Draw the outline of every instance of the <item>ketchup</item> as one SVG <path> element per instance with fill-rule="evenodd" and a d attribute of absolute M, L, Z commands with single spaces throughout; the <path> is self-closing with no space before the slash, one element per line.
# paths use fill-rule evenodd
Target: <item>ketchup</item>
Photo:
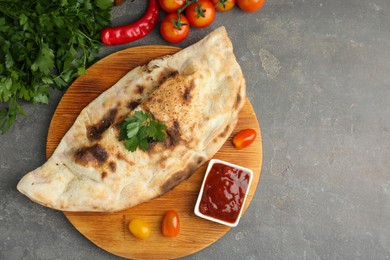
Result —
<path fill-rule="evenodd" d="M 202 214 L 225 221 L 230 223 L 234 223 L 238 217 L 247 191 L 250 177 L 248 173 L 230 166 L 219 163 L 215 163 L 210 170 L 204 185 L 202 197 L 199 206 L 199 210 Z"/>

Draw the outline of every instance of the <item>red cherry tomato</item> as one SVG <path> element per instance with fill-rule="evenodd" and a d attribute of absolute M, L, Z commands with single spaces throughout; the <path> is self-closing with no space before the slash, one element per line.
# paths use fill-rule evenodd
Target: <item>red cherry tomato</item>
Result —
<path fill-rule="evenodd" d="M 188 6 L 185 13 L 187 18 L 191 25 L 197 28 L 203 28 L 208 26 L 214 21 L 216 14 L 216 12 L 213 3 L 208 0 L 199 0 L 198 3 L 194 3 Z"/>
<path fill-rule="evenodd" d="M 162 225 L 162 232 L 164 236 L 169 237 L 175 237 L 179 234 L 180 230 L 180 222 L 179 217 L 176 211 L 172 210 L 168 210 L 170 211 L 167 211 L 163 218 Z"/>
<path fill-rule="evenodd" d="M 265 2 L 265 0 L 237 0 L 237 4 L 243 11 L 248 12 L 254 12 L 259 10 L 260 9 L 261 9 Z"/>
<path fill-rule="evenodd" d="M 236 2 L 236 0 L 212 0 L 212 1 L 214 5 L 216 10 L 220 12 L 225 12 L 230 10 L 235 6 Z"/>
<path fill-rule="evenodd" d="M 169 13 L 175 12 L 184 5 L 186 1 L 184 0 L 159 0 L 160 7 L 166 12 Z"/>
<path fill-rule="evenodd" d="M 235 135 L 233 139 L 233 143 L 237 149 L 242 149 L 248 146 L 253 143 L 253 142 L 256 138 L 257 135 L 255 130 L 249 128 L 247 129 L 241 130 L 240 132 Z"/>
<path fill-rule="evenodd" d="M 189 23 L 187 19 L 184 15 L 181 15 L 180 21 L 178 21 L 178 17 L 179 17 L 177 13 L 172 13 L 167 15 L 161 23 L 160 28 L 160 32 L 163 38 L 167 41 L 171 43 L 178 43 L 182 41 L 188 36 L 190 31 L 190 27 Z"/>

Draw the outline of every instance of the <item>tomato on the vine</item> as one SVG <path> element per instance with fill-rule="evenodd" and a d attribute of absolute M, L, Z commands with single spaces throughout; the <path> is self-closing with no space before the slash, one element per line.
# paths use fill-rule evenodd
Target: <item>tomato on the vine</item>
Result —
<path fill-rule="evenodd" d="M 169 237 L 175 237 L 179 234 L 180 230 L 180 222 L 179 217 L 176 211 L 172 210 L 168 210 L 170 211 L 167 211 L 163 218 L 162 225 L 162 232 L 164 236 Z"/>
<path fill-rule="evenodd" d="M 213 3 L 208 0 L 198 0 L 198 3 L 194 3 L 188 6 L 185 11 L 186 16 L 191 25 L 197 28 L 203 28 L 208 26 L 214 21 L 216 14 L 216 12 Z"/>
<path fill-rule="evenodd" d="M 254 12 L 262 8 L 266 0 L 237 0 L 237 4 L 243 11 L 248 12 Z"/>
<path fill-rule="evenodd" d="M 160 28 L 160 32 L 163 38 L 167 41 L 171 43 L 178 43 L 182 41 L 189 35 L 190 29 L 189 21 L 187 19 L 184 15 L 180 15 L 180 19 L 179 20 L 179 15 L 176 13 L 170 13 L 165 17 L 161 23 Z"/>
<path fill-rule="evenodd" d="M 212 1 L 214 5 L 216 10 L 221 12 L 225 12 L 230 10 L 235 6 L 236 2 L 236 0 L 212 0 Z"/>
<path fill-rule="evenodd" d="M 247 128 L 249 129 L 244 129 L 242 130 L 234 136 L 233 141 L 234 146 L 238 149 L 242 149 L 248 146 L 253 143 L 253 142 L 256 138 L 257 134 L 255 130 L 253 129 Z"/>
<path fill-rule="evenodd" d="M 187 2 L 184 0 L 159 0 L 160 7 L 166 12 L 169 13 L 175 12 L 185 4 Z"/>

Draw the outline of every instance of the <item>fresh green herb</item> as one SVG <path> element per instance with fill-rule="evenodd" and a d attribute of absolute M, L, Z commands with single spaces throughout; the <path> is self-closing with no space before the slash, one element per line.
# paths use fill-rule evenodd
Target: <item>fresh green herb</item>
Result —
<path fill-rule="evenodd" d="M 146 112 L 139 111 L 135 111 L 134 117 L 127 117 L 118 127 L 120 131 L 119 141 L 124 141 L 125 146 L 128 151 L 134 152 L 138 147 L 145 152 L 148 148 L 151 142 L 165 141 L 165 131 L 168 127 L 166 125 L 156 120 L 153 120 L 151 114 Z"/>
<path fill-rule="evenodd" d="M 19 114 L 23 115 L 22 101 L 47 104 L 49 99 L 49 88 L 51 87 L 61 90 L 65 89 L 78 76 L 85 73 L 87 66 L 94 61 L 100 45 L 100 30 L 110 24 L 112 0 L 64 0 L 52 1 L 40 0 L 28 1 L 0 0 L 0 133 L 7 132 Z"/>

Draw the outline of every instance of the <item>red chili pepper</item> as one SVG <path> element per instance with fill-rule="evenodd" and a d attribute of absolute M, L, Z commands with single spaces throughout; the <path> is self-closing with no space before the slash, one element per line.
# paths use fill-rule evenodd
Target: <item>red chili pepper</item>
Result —
<path fill-rule="evenodd" d="M 114 27 L 105 28 L 102 30 L 101 37 L 103 43 L 107 45 L 115 45 L 127 43 L 140 39 L 149 34 L 156 24 L 158 19 L 159 9 L 158 0 L 150 0 L 147 11 L 140 19 L 133 23 L 126 25 Z"/>

